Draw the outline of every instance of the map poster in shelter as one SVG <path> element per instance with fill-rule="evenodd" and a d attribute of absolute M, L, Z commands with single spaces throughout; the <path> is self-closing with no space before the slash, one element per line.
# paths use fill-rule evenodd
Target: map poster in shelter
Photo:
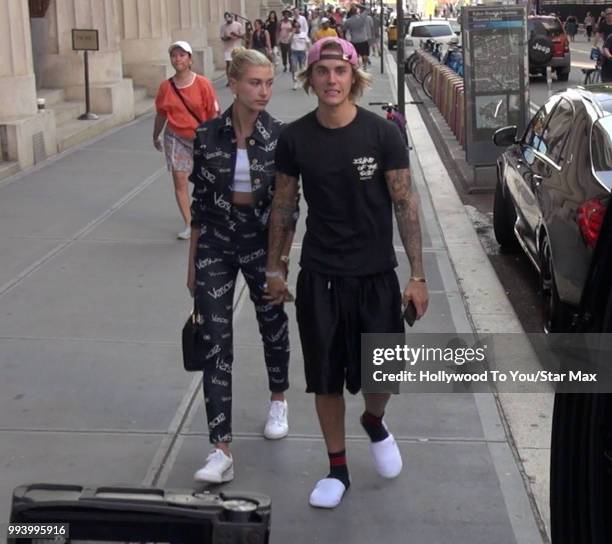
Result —
<path fill-rule="evenodd" d="M 466 117 L 466 151 L 468 163 L 476 166 L 494 164 L 501 150 L 494 145 L 492 137 L 497 129 L 510 125 L 517 125 L 520 134 L 525 129 L 528 100 L 528 69 L 526 39 L 526 11 L 524 6 L 490 6 L 486 7 L 466 7 L 463 11 L 462 25 L 465 62 Z"/>

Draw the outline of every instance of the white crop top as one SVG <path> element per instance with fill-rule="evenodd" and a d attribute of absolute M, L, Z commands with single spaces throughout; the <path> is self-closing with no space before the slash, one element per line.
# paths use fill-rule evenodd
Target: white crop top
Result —
<path fill-rule="evenodd" d="M 252 193 L 252 187 L 250 173 L 250 168 L 247 150 L 239 148 L 238 147 L 237 152 L 235 170 L 232 190 L 235 192 L 244 193 Z"/>

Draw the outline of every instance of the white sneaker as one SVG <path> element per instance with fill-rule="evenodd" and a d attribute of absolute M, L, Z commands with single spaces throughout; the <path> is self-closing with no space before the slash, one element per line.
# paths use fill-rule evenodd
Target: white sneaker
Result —
<path fill-rule="evenodd" d="M 233 457 L 225 454 L 221 449 L 216 448 L 207 457 L 205 465 L 194 474 L 194 480 L 201 482 L 218 483 L 229 482 L 234 478 L 233 463 Z"/>
<path fill-rule="evenodd" d="M 287 417 L 288 408 L 287 401 L 283 400 L 284 401 L 271 401 L 268 415 L 264 430 L 264 437 L 271 440 L 284 438 L 289 432 Z"/>
<path fill-rule="evenodd" d="M 298 82 L 296 81 L 294 81 L 292 89 L 294 90 L 294 91 L 298 89 Z"/>
<path fill-rule="evenodd" d="M 177 238 L 183 240 L 189 240 L 191 237 L 191 228 L 188 224 L 184 230 L 180 231 L 177 235 Z"/>

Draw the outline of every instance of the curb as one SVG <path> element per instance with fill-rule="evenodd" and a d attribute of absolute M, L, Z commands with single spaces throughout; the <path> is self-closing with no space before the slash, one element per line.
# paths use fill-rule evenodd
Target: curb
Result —
<path fill-rule="evenodd" d="M 430 197 L 455 274 L 472 329 L 476 335 L 488 335 L 498 333 L 515 333 L 522 353 L 529 354 L 529 359 L 536 358 L 525 333 L 483 248 L 429 132 L 417 105 L 406 105 L 406 112 L 409 140 L 414 149 L 414 158 L 422 170 Z M 521 394 L 493 393 L 512 450 L 530 500 L 533 513 L 544 541 L 550 541 L 550 519 L 548 498 L 549 474 L 549 438 L 551 433 L 553 393 L 530 393 Z M 395 60 L 385 50 L 385 63 L 391 83 L 397 79 Z M 405 94 L 407 102 L 413 99 L 410 90 L 405 84 Z"/>

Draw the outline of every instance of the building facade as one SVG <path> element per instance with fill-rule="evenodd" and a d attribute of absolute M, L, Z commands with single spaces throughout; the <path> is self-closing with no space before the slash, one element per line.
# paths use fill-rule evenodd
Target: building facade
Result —
<path fill-rule="evenodd" d="M 162 80 L 173 74 L 166 49 L 175 40 L 187 40 L 194 48 L 194 70 L 211 77 L 224 66 L 219 31 L 224 12 L 228 11 L 251 20 L 283 6 L 283 2 L 270 0 L 1 0 L 0 9 L 0 166 L 10 164 L 25 168 L 79 141 L 75 134 L 86 137 L 112 126 L 130 121 L 138 112 L 138 101 L 143 100 L 149 104 Z M 72 50 L 72 29 L 94 29 L 98 31 L 99 50 L 89 54 L 90 110 L 99 115 L 100 120 L 75 122 L 84 105 L 84 53 Z"/>

